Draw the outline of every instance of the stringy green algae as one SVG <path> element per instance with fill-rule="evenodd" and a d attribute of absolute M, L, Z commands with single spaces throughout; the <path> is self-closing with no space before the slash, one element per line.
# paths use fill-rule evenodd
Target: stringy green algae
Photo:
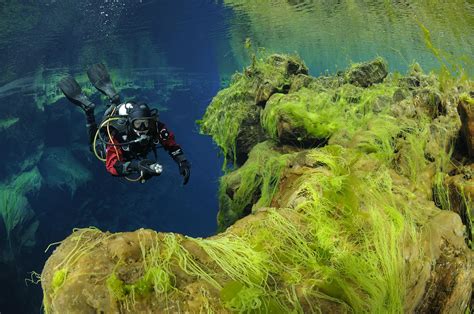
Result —
<path fill-rule="evenodd" d="M 273 92 L 282 92 L 288 89 L 292 76 L 287 67 L 283 66 L 286 60 L 302 67 L 302 71 L 307 71 L 301 60 L 295 56 L 285 56 L 280 60 L 281 57 L 277 55 L 266 56 L 265 53 L 260 53 L 264 56 L 258 56 L 254 55 L 252 64 L 245 70 L 243 74 L 237 72 L 233 77 L 230 86 L 222 90 L 214 97 L 203 118 L 199 122 L 201 133 L 210 135 L 216 143 L 222 150 L 225 159 L 224 166 L 224 170 L 229 160 L 235 164 L 237 154 L 236 139 L 239 134 L 242 121 L 249 115 L 249 112 L 255 111 L 255 107 L 261 94 L 267 86 L 271 86 L 277 89 Z"/>
<path fill-rule="evenodd" d="M 145 253 L 143 268 L 145 275 L 135 283 L 124 285 L 113 273 L 106 283 L 117 300 L 127 303 L 126 308 L 132 310 L 137 296 L 167 291 L 152 286 L 155 279 L 145 284 L 146 289 L 136 292 L 147 280 L 147 273 L 154 268 L 150 263 L 165 263 L 168 274 L 171 264 L 179 267 L 188 274 L 201 279 L 221 290 L 221 301 L 226 308 L 240 312 L 255 310 L 268 313 L 272 309 L 280 309 L 284 312 L 294 310 L 301 311 L 300 301 L 295 297 L 293 289 L 297 287 L 304 290 L 307 298 L 320 298 L 330 300 L 356 312 L 373 311 L 402 312 L 405 288 L 403 262 L 400 251 L 402 241 L 408 236 L 415 238 L 413 232 L 412 219 L 404 207 L 400 206 L 394 196 L 392 182 L 388 168 L 378 161 L 371 161 L 378 166 L 377 171 L 366 174 L 357 170 L 354 165 L 363 156 L 354 151 L 336 145 L 310 151 L 308 158 L 322 167 L 304 175 L 299 180 L 298 194 L 304 195 L 304 200 L 290 211 L 269 209 L 266 216 L 239 235 L 229 235 L 212 239 L 190 239 L 204 250 L 220 269 L 219 275 L 206 264 L 197 263 L 172 235 L 167 235 L 164 241 L 156 242 L 156 247 Z M 415 202 L 412 209 L 423 210 Z M 319 308 L 317 303 L 311 305 L 316 312 Z M 163 252 L 168 252 L 168 258 L 163 258 Z M 402 189 L 398 194 L 408 196 Z M 162 253 L 156 256 L 158 247 Z M 223 286 L 217 282 L 227 282 Z"/>

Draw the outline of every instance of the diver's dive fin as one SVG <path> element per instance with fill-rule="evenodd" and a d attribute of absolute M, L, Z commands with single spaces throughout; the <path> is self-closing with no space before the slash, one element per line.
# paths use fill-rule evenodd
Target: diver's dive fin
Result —
<path fill-rule="evenodd" d="M 80 107 L 85 111 L 92 110 L 95 106 L 83 93 L 80 86 L 74 78 L 70 76 L 66 76 L 59 81 L 58 86 L 66 97 L 69 100 L 76 105 Z"/>
<path fill-rule="evenodd" d="M 109 98 L 112 103 L 116 104 L 120 104 L 120 97 L 114 88 L 108 72 L 105 66 L 101 63 L 95 64 L 90 68 L 88 69 L 87 74 L 92 84 L 101 92 Z"/>

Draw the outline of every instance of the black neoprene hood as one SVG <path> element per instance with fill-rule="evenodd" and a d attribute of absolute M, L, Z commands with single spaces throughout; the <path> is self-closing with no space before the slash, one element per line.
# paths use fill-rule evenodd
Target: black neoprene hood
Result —
<path fill-rule="evenodd" d="M 143 103 L 138 103 L 140 104 L 133 104 L 133 106 L 130 110 L 128 114 L 130 121 L 137 119 L 147 118 L 151 118 L 152 114 L 150 109 L 147 104 Z"/>

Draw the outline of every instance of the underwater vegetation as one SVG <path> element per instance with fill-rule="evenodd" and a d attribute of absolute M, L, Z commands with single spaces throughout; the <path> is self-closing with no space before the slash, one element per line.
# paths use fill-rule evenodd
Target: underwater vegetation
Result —
<path fill-rule="evenodd" d="M 0 262 L 5 263 L 15 261 L 19 253 L 24 249 L 35 245 L 35 236 L 39 223 L 37 220 L 28 200 L 28 196 L 37 192 L 40 188 L 42 184 L 42 177 L 37 167 L 24 172 L 17 176 L 14 176 L 5 182 L 0 183 L 0 219 L 1 217 L 0 230 L 1 237 L 0 244 L 1 251 Z"/>
<path fill-rule="evenodd" d="M 288 53 L 298 52 L 315 74 L 324 73 L 328 70 L 332 73 L 345 68 L 352 62 L 359 62 L 382 54 L 390 63 L 391 69 L 404 70 L 416 59 L 424 68 L 434 68 L 439 66 L 438 61 L 421 39 L 423 32 L 418 25 L 422 24 L 432 32 L 434 44 L 445 51 L 453 52 L 468 73 L 474 75 L 474 64 L 471 59 L 474 40 L 471 30 L 474 23 L 474 8 L 471 1 L 457 0 L 446 2 L 431 0 L 409 1 L 365 1 L 361 0 L 339 1 L 301 1 L 285 0 L 263 1 L 225 0 L 224 4 L 235 12 L 235 17 L 230 20 L 230 41 L 237 68 L 241 68 L 249 62 L 242 43 L 249 37 L 259 47 L 265 47 L 270 51 L 278 51 Z M 221 62 L 222 71 L 232 74 L 235 68 L 228 65 L 230 57 Z"/>
<path fill-rule="evenodd" d="M 202 133 L 211 135 L 226 157 L 219 193 L 220 207 L 218 220 L 221 233 L 208 238 L 195 238 L 141 229 L 134 232 L 110 233 L 93 228 L 77 229 L 57 247 L 47 262 L 40 277 L 44 295 L 44 309 L 47 313 L 82 312 L 227 312 L 288 313 L 293 312 L 362 313 L 438 312 L 461 313 L 468 311 L 472 293 L 472 266 L 471 262 L 473 190 L 472 163 L 473 81 L 452 77 L 441 82 L 438 75 L 424 72 L 419 65 L 413 64 L 407 74 L 388 73 L 388 66 L 382 58 L 357 64 L 335 75 L 312 77 L 299 57 L 285 55 L 254 56 L 251 65 L 233 77 L 231 83 L 214 97 L 200 123 Z"/>

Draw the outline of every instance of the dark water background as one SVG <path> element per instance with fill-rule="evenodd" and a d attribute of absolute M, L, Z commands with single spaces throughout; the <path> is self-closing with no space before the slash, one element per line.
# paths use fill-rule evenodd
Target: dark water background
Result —
<path fill-rule="evenodd" d="M 143 227 L 201 237 L 212 235 L 216 228 L 218 178 L 221 174 L 222 157 L 210 138 L 199 135 L 195 121 L 201 117 L 212 98 L 235 71 L 240 71 L 249 60 L 243 42 L 250 37 L 253 47 L 265 47 L 267 52 L 296 52 L 305 60 L 313 75 L 341 70 L 353 62 L 365 61 L 381 55 L 389 61 L 391 71 L 405 71 L 414 59 L 426 70 L 436 70 L 441 64 L 427 47 L 420 23 L 431 31 L 433 43 L 471 72 L 474 41 L 474 1 L 419 1 L 416 5 L 406 1 L 272 1 L 124 0 L 80 1 L 66 0 L 16 1 L 0 1 L 0 146 L 0 211 L 7 211 L 9 195 L 22 196 L 26 201 L 18 201 L 15 208 L 20 213 L 29 213 L 8 235 L 7 228 L 0 223 L 0 313 L 38 313 L 42 296 L 40 286 L 24 282 L 31 271 L 40 272 L 51 251 L 43 252 L 49 243 L 60 241 L 70 234 L 73 228 L 93 226 L 108 231 L 131 231 Z M 158 152 L 165 169 L 163 175 L 143 185 L 130 183 L 107 174 L 103 165 L 88 152 L 83 113 L 61 97 L 54 83 L 66 72 L 75 75 L 97 105 L 103 109 L 104 100 L 87 85 L 84 75 L 88 65 L 105 61 L 125 99 L 143 100 L 160 109 L 160 117 L 174 133 L 192 164 L 191 179 L 187 186 L 182 186 L 177 167 L 164 151 Z M 12 181 L 21 175 L 32 171 L 42 180 L 35 189 L 20 192 Z M 35 221 L 39 221 L 37 231 L 26 241 L 24 236 Z M 1 121 L 17 119 L 11 126 L 2 126 Z"/>

